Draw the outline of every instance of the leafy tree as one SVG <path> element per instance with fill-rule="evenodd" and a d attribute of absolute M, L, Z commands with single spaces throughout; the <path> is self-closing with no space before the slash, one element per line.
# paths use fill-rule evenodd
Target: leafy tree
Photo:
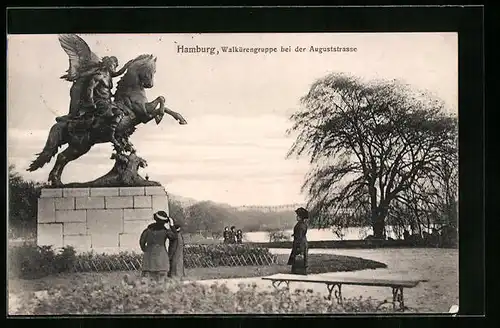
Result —
<path fill-rule="evenodd" d="M 243 211 L 233 211 L 236 218 L 235 225 L 246 232 L 255 231 L 265 231 L 285 229 L 292 229 L 296 221 L 296 215 L 293 211 L 287 210 L 285 211 L 267 212 L 256 210 L 247 210 Z"/>
<path fill-rule="evenodd" d="M 309 157 L 312 167 L 302 187 L 309 195 L 309 207 L 313 210 L 316 225 L 324 227 L 334 225 L 340 212 L 369 213 L 368 218 L 376 238 L 384 238 L 386 220 L 391 203 L 402 193 L 412 187 L 419 178 L 427 176 L 443 158 L 456 151 L 456 118 L 445 115 L 443 102 L 424 92 L 417 91 L 399 81 L 373 81 L 367 82 L 344 74 L 334 73 L 316 81 L 306 96 L 301 99 L 302 108 L 292 115 L 293 126 L 288 132 L 297 134 L 296 140 L 288 153 L 288 157 L 303 155 Z"/>
<path fill-rule="evenodd" d="M 200 232 L 206 236 L 211 236 L 212 232 L 221 231 L 228 222 L 235 222 L 236 218 L 233 212 L 210 201 L 203 201 L 189 206 L 186 210 L 186 232 L 192 232 L 190 233 Z"/>
<path fill-rule="evenodd" d="M 184 231 L 192 233 L 202 232 L 205 236 L 211 236 L 217 239 L 222 236 L 223 227 L 235 225 L 237 229 L 241 229 L 245 232 L 258 231 L 267 231 L 292 228 L 296 221 L 294 212 L 289 210 L 277 211 L 241 210 L 228 206 L 208 201 L 202 201 L 194 204 L 182 210 L 180 203 L 178 205 L 179 209 L 175 211 L 173 206 L 170 207 L 171 215 L 175 218 L 184 216 L 185 226 Z M 184 214 L 173 214 L 181 211 Z"/>
<path fill-rule="evenodd" d="M 8 208 L 8 220 L 10 232 L 24 236 L 36 233 L 37 219 L 37 204 L 41 188 L 44 184 L 24 180 L 16 170 L 14 165 L 9 165 L 8 171 L 9 175 Z"/>
<path fill-rule="evenodd" d="M 174 219 L 176 224 L 180 224 L 185 229 L 186 220 L 185 211 L 180 202 L 169 198 L 169 215 Z"/>
<path fill-rule="evenodd" d="M 269 241 L 272 242 L 277 242 L 286 241 L 290 240 L 290 235 L 286 234 L 284 230 L 282 229 L 277 230 L 269 231 Z"/>

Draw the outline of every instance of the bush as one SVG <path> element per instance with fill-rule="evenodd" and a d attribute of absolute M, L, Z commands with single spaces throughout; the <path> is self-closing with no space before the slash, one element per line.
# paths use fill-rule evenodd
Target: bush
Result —
<path fill-rule="evenodd" d="M 74 248 L 70 246 L 67 246 L 62 249 L 60 253 L 56 255 L 54 261 L 54 265 L 55 271 L 59 273 L 64 272 L 68 272 L 72 270 L 76 262 L 77 257 L 76 256 L 76 252 Z"/>
<path fill-rule="evenodd" d="M 198 254 L 210 256 L 215 258 L 220 257 L 228 256 L 251 255 L 259 256 L 260 255 L 269 255 L 270 253 L 268 248 L 258 247 L 252 245 L 244 244 L 215 244 L 211 245 L 186 245 L 186 253 L 191 254 Z"/>
<path fill-rule="evenodd" d="M 269 234 L 269 241 L 272 242 L 289 241 L 291 237 L 282 230 L 278 230 L 276 231 L 270 231 Z"/>
<path fill-rule="evenodd" d="M 56 273 L 67 272 L 72 268 L 73 268 L 76 261 L 76 253 L 73 247 L 69 246 L 64 247 L 58 254 L 53 250 L 51 246 L 37 246 L 33 244 L 25 243 L 22 246 L 14 247 L 9 250 L 9 274 L 24 279 L 34 279 L 39 278 Z"/>
<path fill-rule="evenodd" d="M 100 254 L 93 252 L 82 253 L 77 255 L 71 246 L 64 247 L 60 253 L 56 254 L 52 248 L 44 246 L 40 247 L 26 243 L 21 246 L 12 247 L 9 252 L 9 264 L 11 268 L 10 272 L 12 276 L 24 279 L 37 279 L 54 273 L 71 272 L 98 272 L 113 271 L 140 270 L 142 266 L 142 254 L 131 252 L 121 252 L 117 254 Z M 271 254 L 267 248 L 256 247 L 251 245 L 237 244 L 232 245 L 222 244 L 214 245 L 186 245 L 184 252 L 184 263 L 186 268 L 205 267 L 232 266 L 267 265 L 276 263 L 276 256 Z"/>
<path fill-rule="evenodd" d="M 196 283 L 183 284 L 175 280 L 169 280 L 162 282 L 156 282 L 143 278 L 135 278 L 125 275 L 120 285 L 107 284 L 103 282 L 74 286 L 61 287 L 54 290 L 50 290 L 45 298 L 37 300 L 32 294 L 26 294 L 17 313 L 31 315 L 105 314 L 181 314 L 248 313 L 316 313 L 387 312 L 393 309 L 385 307 L 379 307 L 380 302 L 369 299 L 344 299 L 343 304 L 339 305 L 333 300 L 327 300 L 324 296 L 311 290 L 296 290 L 292 292 L 285 289 L 275 289 L 261 290 L 255 285 L 240 284 L 238 291 L 233 292 L 225 285 L 214 284 L 210 286 Z"/>

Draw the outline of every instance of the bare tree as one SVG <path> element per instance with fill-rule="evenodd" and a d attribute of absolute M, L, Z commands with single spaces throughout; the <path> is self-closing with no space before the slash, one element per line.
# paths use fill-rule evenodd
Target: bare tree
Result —
<path fill-rule="evenodd" d="M 456 118 L 445 115 L 443 102 L 424 92 L 417 91 L 399 81 L 375 81 L 365 82 L 355 77 L 334 73 L 316 81 L 312 86 L 308 94 L 301 99 L 302 108 L 292 115 L 293 126 L 288 133 L 299 133 L 287 156 L 309 156 L 312 167 L 305 180 L 303 188 L 309 195 L 309 205 L 317 219 L 317 225 L 325 227 L 332 224 L 332 218 L 341 210 L 349 209 L 355 212 L 368 206 L 369 218 L 375 237 L 382 239 L 385 235 L 385 222 L 391 202 L 404 191 L 409 189 L 418 178 L 431 171 L 433 166 L 443 158 L 445 151 L 455 149 L 453 135 L 456 130 Z"/>
<path fill-rule="evenodd" d="M 437 224 L 457 230 L 458 218 L 458 152 L 450 150 L 442 159 L 434 164 L 425 176 L 418 178 L 412 186 L 398 195 L 391 207 L 391 213 L 395 217 L 407 217 L 405 223 L 417 228 L 420 235 L 423 227 L 428 230 L 432 228 Z"/>

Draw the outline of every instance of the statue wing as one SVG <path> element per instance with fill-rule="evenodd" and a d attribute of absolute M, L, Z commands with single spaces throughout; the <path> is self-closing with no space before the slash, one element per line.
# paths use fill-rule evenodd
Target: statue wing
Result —
<path fill-rule="evenodd" d="M 79 76 L 82 71 L 90 65 L 98 63 L 100 59 L 97 55 L 93 53 L 87 43 L 80 37 L 74 34 L 59 34 L 59 40 L 62 47 L 69 57 L 69 67 L 66 75 L 60 77 L 69 81 L 75 81 Z"/>

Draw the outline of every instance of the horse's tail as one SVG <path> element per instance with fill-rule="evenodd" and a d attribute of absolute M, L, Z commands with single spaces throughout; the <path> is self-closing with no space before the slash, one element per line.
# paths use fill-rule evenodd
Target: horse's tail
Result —
<path fill-rule="evenodd" d="M 34 171 L 42 167 L 46 164 L 50 162 L 51 158 L 57 154 L 59 148 L 63 143 L 63 127 L 64 123 L 55 123 L 50 130 L 49 135 L 44 148 L 40 153 L 36 154 L 37 158 L 32 162 L 27 171 Z"/>

